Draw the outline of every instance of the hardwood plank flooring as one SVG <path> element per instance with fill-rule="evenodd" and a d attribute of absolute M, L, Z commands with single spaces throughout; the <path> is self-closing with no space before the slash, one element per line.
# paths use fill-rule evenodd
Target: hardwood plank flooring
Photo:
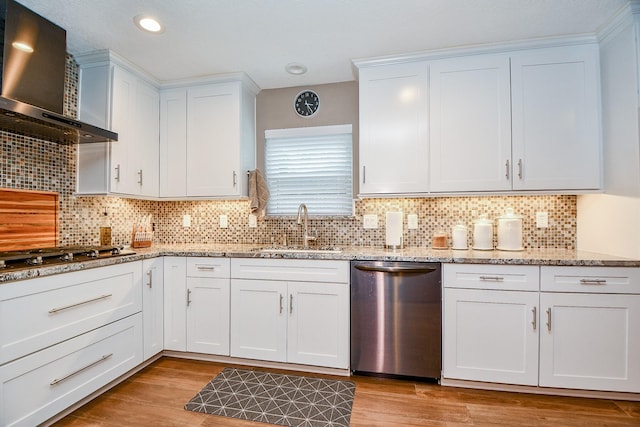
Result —
<path fill-rule="evenodd" d="M 640 402 L 635 402 L 551 396 L 453 388 L 418 382 L 370 377 L 356 376 L 351 378 L 357 385 L 351 420 L 351 427 L 388 426 L 564 426 L 640 426 Z M 223 364 L 163 357 L 127 380 L 77 410 L 53 425 L 57 427 L 69 426 L 78 427 L 146 426 L 259 427 L 265 424 L 186 411 L 183 407 L 202 387 L 224 368 Z"/>

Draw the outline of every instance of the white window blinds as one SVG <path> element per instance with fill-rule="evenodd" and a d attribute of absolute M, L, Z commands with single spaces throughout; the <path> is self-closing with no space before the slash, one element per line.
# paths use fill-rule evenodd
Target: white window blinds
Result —
<path fill-rule="evenodd" d="M 352 214 L 353 183 L 352 178 L 352 125 L 347 125 L 270 130 L 265 131 L 265 172 L 270 194 L 267 210 L 268 215 L 295 215 L 301 202 L 306 204 L 310 215 L 340 216 Z"/>

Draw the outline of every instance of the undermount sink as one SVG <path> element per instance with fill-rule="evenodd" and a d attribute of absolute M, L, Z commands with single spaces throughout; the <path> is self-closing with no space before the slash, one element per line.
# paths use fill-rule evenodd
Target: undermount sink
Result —
<path fill-rule="evenodd" d="M 300 247 L 267 247 L 258 249 L 258 251 L 268 253 L 319 253 L 317 254 L 326 253 L 341 253 L 342 251 L 340 248 L 332 247 L 304 248 Z"/>

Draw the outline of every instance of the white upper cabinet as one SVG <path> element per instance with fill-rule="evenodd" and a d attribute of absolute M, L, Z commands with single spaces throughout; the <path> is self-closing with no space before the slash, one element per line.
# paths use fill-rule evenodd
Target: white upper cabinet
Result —
<path fill-rule="evenodd" d="M 599 65 L 598 47 L 595 43 L 587 45 L 536 49 L 511 54 L 511 60 L 513 157 L 514 169 L 513 190 L 593 190 L 601 188 L 601 135 Z"/>
<path fill-rule="evenodd" d="M 174 198 L 197 197 L 246 197 L 248 193 L 248 182 L 247 171 L 255 168 L 255 91 L 241 81 L 214 83 L 164 90 L 161 95 L 160 176 L 160 197 Z"/>
<path fill-rule="evenodd" d="M 157 197 L 159 192 L 159 141 L 159 92 L 156 86 L 147 78 L 134 70 L 123 60 L 109 51 L 77 57 L 80 67 L 80 85 L 79 118 L 95 125 L 106 127 L 118 134 L 118 142 L 87 144 L 78 145 L 78 173 L 77 192 L 81 194 L 106 194 L 110 193 L 148 197 Z"/>
<path fill-rule="evenodd" d="M 378 67 L 360 68 L 359 99 L 360 128 L 359 143 L 360 181 L 359 190 L 360 194 L 428 193 L 428 135 L 427 62 L 416 62 Z"/>
<path fill-rule="evenodd" d="M 511 189 L 510 173 L 511 153 L 511 123 L 509 57 L 505 54 L 496 54 L 437 60 L 430 63 L 430 189 L 434 192 L 497 191 Z"/>

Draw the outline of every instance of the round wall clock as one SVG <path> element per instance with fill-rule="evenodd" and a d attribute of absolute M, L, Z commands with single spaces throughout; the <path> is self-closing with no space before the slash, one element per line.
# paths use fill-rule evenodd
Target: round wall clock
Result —
<path fill-rule="evenodd" d="M 319 108 L 319 97 L 314 91 L 310 90 L 304 90 L 298 94 L 295 98 L 294 103 L 294 108 L 297 114 L 302 117 L 310 117 L 316 114 Z"/>

